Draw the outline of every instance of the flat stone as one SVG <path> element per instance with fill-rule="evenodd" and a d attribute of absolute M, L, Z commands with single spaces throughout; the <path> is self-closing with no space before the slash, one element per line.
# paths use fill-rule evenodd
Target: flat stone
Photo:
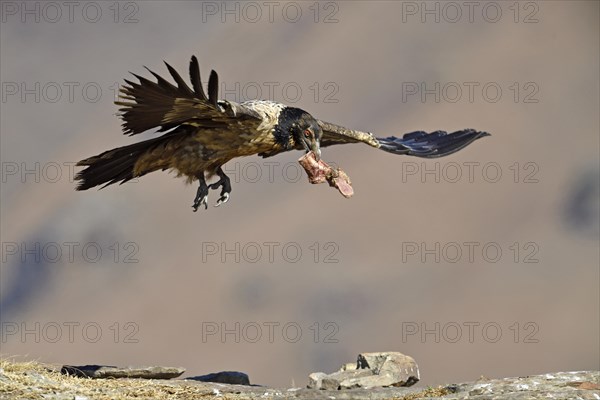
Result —
<path fill-rule="evenodd" d="M 170 379 L 178 377 L 185 372 L 185 368 L 155 366 L 143 367 L 119 367 L 113 366 L 91 365 L 78 366 L 64 365 L 61 369 L 61 374 L 100 379 L 105 378 L 131 378 L 154 379 Z"/>
<path fill-rule="evenodd" d="M 223 371 L 221 372 L 213 373 L 201 376 L 191 377 L 185 379 L 204 382 L 208 382 L 228 384 L 243 385 L 250 385 L 250 383 L 248 375 L 244 373 L 235 371 Z"/>

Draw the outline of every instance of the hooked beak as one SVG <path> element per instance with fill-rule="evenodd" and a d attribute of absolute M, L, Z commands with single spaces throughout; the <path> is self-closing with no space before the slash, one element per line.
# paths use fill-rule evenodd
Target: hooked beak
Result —
<path fill-rule="evenodd" d="M 314 153 L 316 161 L 318 162 L 319 161 L 321 156 L 320 145 L 318 141 L 314 138 L 312 138 L 309 142 L 305 140 L 302 142 L 307 153 L 311 151 Z"/>
<path fill-rule="evenodd" d="M 314 154 L 315 154 L 315 158 L 317 162 L 320 161 L 321 153 L 319 142 L 315 139 L 313 137 L 313 139 L 311 142 L 311 149 Z"/>

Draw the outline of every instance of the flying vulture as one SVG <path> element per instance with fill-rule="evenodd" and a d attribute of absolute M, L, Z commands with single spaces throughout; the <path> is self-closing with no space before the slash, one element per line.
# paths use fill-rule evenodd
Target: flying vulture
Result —
<path fill-rule="evenodd" d="M 165 62 L 167 68 L 177 86 L 150 70 L 156 82 L 135 74 L 139 84 L 128 80 L 120 90 L 119 110 L 124 134 L 135 135 L 156 128 L 165 133 L 158 137 L 110 150 L 78 162 L 77 166 L 86 166 L 75 176 L 78 181 L 77 190 L 84 190 L 100 185 L 107 186 L 118 182 L 123 183 L 156 170 L 175 170 L 178 176 L 185 176 L 190 183 L 198 179 L 199 185 L 193 205 L 194 212 L 203 204 L 206 209 L 209 190 L 222 188 L 216 206 L 228 201 L 231 190 L 230 180 L 221 167 L 234 158 L 253 155 L 268 157 L 290 150 L 304 150 L 313 158 L 313 162 L 320 162 L 321 148 L 333 145 L 352 143 L 363 143 L 390 153 L 427 158 L 443 157 L 460 150 L 479 138 L 490 135 L 486 132 L 467 129 L 450 133 L 439 131 L 428 133 L 421 131 L 407 133 L 401 138 L 394 137 L 376 138 L 371 133 L 354 130 L 317 119 L 304 110 L 267 100 L 253 100 L 240 103 L 218 99 L 218 74 L 213 70 L 210 75 L 207 94 L 202 87 L 198 59 L 192 55 L 189 71 L 192 88 L 190 88 L 175 69 Z M 217 174 L 219 180 L 207 186 L 206 180 Z M 310 179 L 311 171 L 305 166 Z"/>

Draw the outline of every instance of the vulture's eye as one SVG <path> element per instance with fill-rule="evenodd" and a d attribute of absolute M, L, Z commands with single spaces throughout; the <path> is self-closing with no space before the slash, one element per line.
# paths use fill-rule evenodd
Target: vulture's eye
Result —
<path fill-rule="evenodd" d="M 310 137 L 311 135 L 311 134 L 310 130 L 306 129 L 304 132 L 305 137 Z"/>

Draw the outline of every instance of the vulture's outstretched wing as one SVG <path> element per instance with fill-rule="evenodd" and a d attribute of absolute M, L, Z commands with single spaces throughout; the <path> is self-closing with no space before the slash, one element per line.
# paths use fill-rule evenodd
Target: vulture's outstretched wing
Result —
<path fill-rule="evenodd" d="M 193 91 L 175 69 L 165 62 L 167 68 L 177 85 L 172 84 L 154 72 L 146 68 L 157 80 L 156 82 L 132 73 L 140 82 L 136 83 L 129 80 L 124 81 L 128 84 L 120 88 L 120 101 L 115 102 L 120 108 L 120 116 L 123 121 L 123 134 L 135 135 L 160 126 L 159 132 L 167 131 L 182 124 L 191 125 L 202 128 L 234 128 L 256 128 L 262 121 L 258 114 L 242 105 L 232 102 L 218 100 L 218 74 L 213 70 L 210 75 L 208 83 L 208 97 L 204 91 L 201 81 L 198 59 L 194 56 L 190 60 L 189 70 Z"/>
<path fill-rule="evenodd" d="M 470 129 L 461 130 L 452 133 L 448 133 L 444 131 L 436 131 L 429 133 L 422 131 L 418 131 L 405 134 L 402 138 L 392 136 L 385 138 L 376 138 L 371 133 L 348 129 L 341 126 L 326 122 L 318 121 L 323 131 L 323 135 L 320 143 L 321 147 L 340 144 L 353 143 L 365 143 L 373 147 L 395 154 L 402 154 L 428 158 L 433 158 L 445 156 L 453 153 L 465 147 L 474 141 L 482 137 L 489 136 L 489 133 Z"/>
<path fill-rule="evenodd" d="M 126 182 L 134 178 L 159 169 L 168 169 L 178 162 L 177 148 L 186 146 L 185 141 L 192 137 L 201 136 L 187 147 L 195 147 L 189 158 L 191 164 L 196 163 L 200 165 L 210 159 L 211 153 L 202 154 L 203 147 L 197 143 L 211 144 L 211 151 L 231 150 L 232 157 L 236 156 L 242 133 L 255 131 L 263 122 L 262 117 L 255 111 L 241 104 L 218 99 L 218 74 L 213 70 L 210 75 L 207 96 L 202 86 L 198 61 L 194 55 L 190 61 L 189 72 L 193 90 L 189 87 L 178 73 L 169 64 L 165 63 L 177 86 L 152 71 L 147 70 L 157 79 L 157 83 L 135 74 L 139 84 L 126 80 L 127 85 L 121 86 L 121 101 L 114 102 L 121 107 L 119 110 L 124 134 L 135 135 L 157 127 L 159 132 L 167 131 L 162 136 L 110 150 L 80 161 L 76 165 L 88 167 L 76 174 L 76 180 L 80 181 L 76 189 L 84 190 L 95 186 Z"/>

